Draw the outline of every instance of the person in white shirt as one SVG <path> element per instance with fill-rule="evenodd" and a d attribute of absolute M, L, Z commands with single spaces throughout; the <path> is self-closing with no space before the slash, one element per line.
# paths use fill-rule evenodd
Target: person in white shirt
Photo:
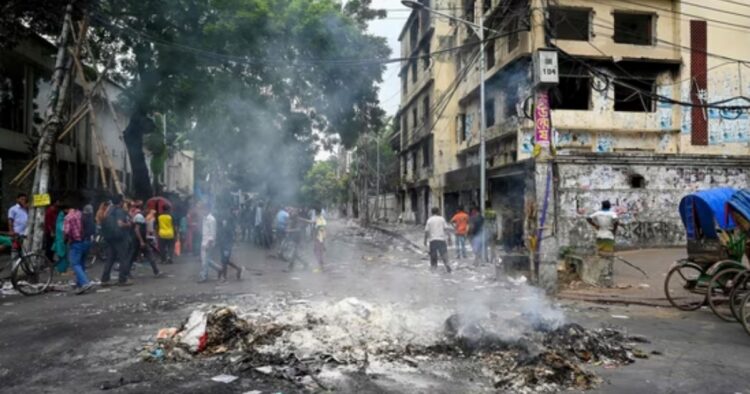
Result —
<path fill-rule="evenodd" d="M 600 281 L 602 285 L 609 287 L 613 286 L 613 268 L 615 239 L 615 235 L 619 224 L 617 214 L 611 210 L 611 203 L 603 200 L 601 209 L 590 216 L 587 221 L 596 230 L 596 243 L 597 253 L 603 266 L 600 276 Z"/>
<path fill-rule="evenodd" d="M 432 216 L 426 221 L 425 230 L 424 245 L 429 247 L 431 269 L 434 270 L 437 268 L 438 256 L 442 259 L 448 273 L 452 271 L 448 261 L 447 244 L 450 243 L 449 226 L 445 219 L 441 216 L 439 208 L 436 207 L 432 208 Z"/>
<path fill-rule="evenodd" d="M 201 270 L 199 283 L 206 282 L 208 278 L 209 267 L 219 272 L 222 270 L 211 261 L 211 254 L 216 244 L 217 228 L 217 223 L 215 217 L 212 215 L 210 207 L 205 208 L 206 215 L 203 221 L 202 232 L 201 257 Z"/>

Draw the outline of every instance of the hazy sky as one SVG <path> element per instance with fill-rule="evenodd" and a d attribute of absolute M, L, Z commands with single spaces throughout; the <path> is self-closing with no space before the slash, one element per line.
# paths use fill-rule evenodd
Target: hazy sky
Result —
<path fill-rule="evenodd" d="M 398 36 L 409 14 L 409 9 L 401 4 L 400 0 L 373 0 L 373 8 L 384 9 L 388 10 L 388 15 L 386 19 L 370 22 L 369 31 L 373 34 L 386 37 L 392 50 L 391 58 L 400 56 L 400 48 L 398 40 Z M 383 107 L 389 115 L 394 115 L 398 108 L 400 100 L 400 81 L 398 75 L 399 63 L 389 63 L 384 75 L 384 81 L 381 85 L 380 94 L 380 100 Z"/>

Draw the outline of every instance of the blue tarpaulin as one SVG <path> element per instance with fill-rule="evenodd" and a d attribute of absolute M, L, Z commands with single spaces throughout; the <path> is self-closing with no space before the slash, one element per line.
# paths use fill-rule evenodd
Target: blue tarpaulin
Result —
<path fill-rule="evenodd" d="M 746 219 L 750 221 L 750 190 L 741 190 L 736 192 L 728 202 L 728 205 L 736 212 Z"/>
<path fill-rule="evenodd" d="M 688 239 L 710 238 L 714 239 L 718 237 L 716 230 L 718 226 L 719 229 L 728 230 L 734 229 L 735 225 L 734 221 L 726 213 L 726 204 L 738 190 L 731 188 L 715 188 L 696 192 L 686 196 L 681 201 L 679 207 L 680 214 L 687 233 Z"/>

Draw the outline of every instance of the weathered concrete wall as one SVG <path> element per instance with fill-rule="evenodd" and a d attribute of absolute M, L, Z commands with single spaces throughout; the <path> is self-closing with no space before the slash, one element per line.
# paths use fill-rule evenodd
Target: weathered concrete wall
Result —
<path fill-rule="evenodd" d="M 558 157 L 559 182 L 557 198 L 558 209 L 557 222 L 557 232 L 560 246 L 586 247 L 593 246 L 594 233 L 586 221 L 586 217 L 597 210 L 603 200 L 609 200 L 620 217 L 622 225 L 617 235 L 618 248 L 626 248 L 685 245 L 685 236 L 683 226 L 679 216 L 678 205 L 681 198 L 692 191 L 714 187 L 728 186 L 747 189 L 750 181 L 750 169 L 746 159 L 733 160 L 716 158 L 710 160 L 704 156 L 682 157 L 678 160 L 664 156 L 644 159 L 623 156 L 607 157 L 599 155 L 596 161 Z M 642 188 L 634 188 L 631 184 L 632 175 L 641 175 L 646 180 Z"/>

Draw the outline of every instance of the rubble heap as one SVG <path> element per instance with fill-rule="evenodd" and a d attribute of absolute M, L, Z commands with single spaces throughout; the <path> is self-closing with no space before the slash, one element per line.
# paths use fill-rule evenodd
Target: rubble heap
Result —
<path fill-rule="evenodd" d="M 600 381 L 593 373 L 582 368 L 584 364 L 614 366 L 632 363 L 636 357 L 646 357 L 634 346 L 645 341 L 639 337 L 630 337 L 614 329 L 587 330 L 576 324 L 524 324 L 526 331 L 520 336 L 508 336 L 497 330 L 505 327 L 512 333 L 522 322 L 503 321 L 496 315 L 488 315 L 489 319 L 477 320 L 455 314 L 449 316 L 442 324 L 435 317 L 448 311 L 425 310 L 417 311 L 396 308 L 392 305 L 377 306 L 350 297 L 335 303 L 327 302 L 314 303 L 300 302 L 285 304 L 283 310 L 269 302 L 244 315 L 231 308 L 225 307 L 208 312 L 195 311 L 180 328 L 161 330 L 158 341 L 145 349 L 144 358 L 151 360 L 179 360 L 221 356 L 231 370 L 238 372 L 249 370 L 294 382 L 302 387 L 327 388 L 318 376 L 322 371 L 340 367 L 367 377 L 369 364 L 374 361 L 418 367 L 414 357 L 424 360 L 449 360 L 460 359 L 472 361 L 496 388 L 513 392 L 552 392 L 570 389 L 586 390 L 595 387 Z"/>

